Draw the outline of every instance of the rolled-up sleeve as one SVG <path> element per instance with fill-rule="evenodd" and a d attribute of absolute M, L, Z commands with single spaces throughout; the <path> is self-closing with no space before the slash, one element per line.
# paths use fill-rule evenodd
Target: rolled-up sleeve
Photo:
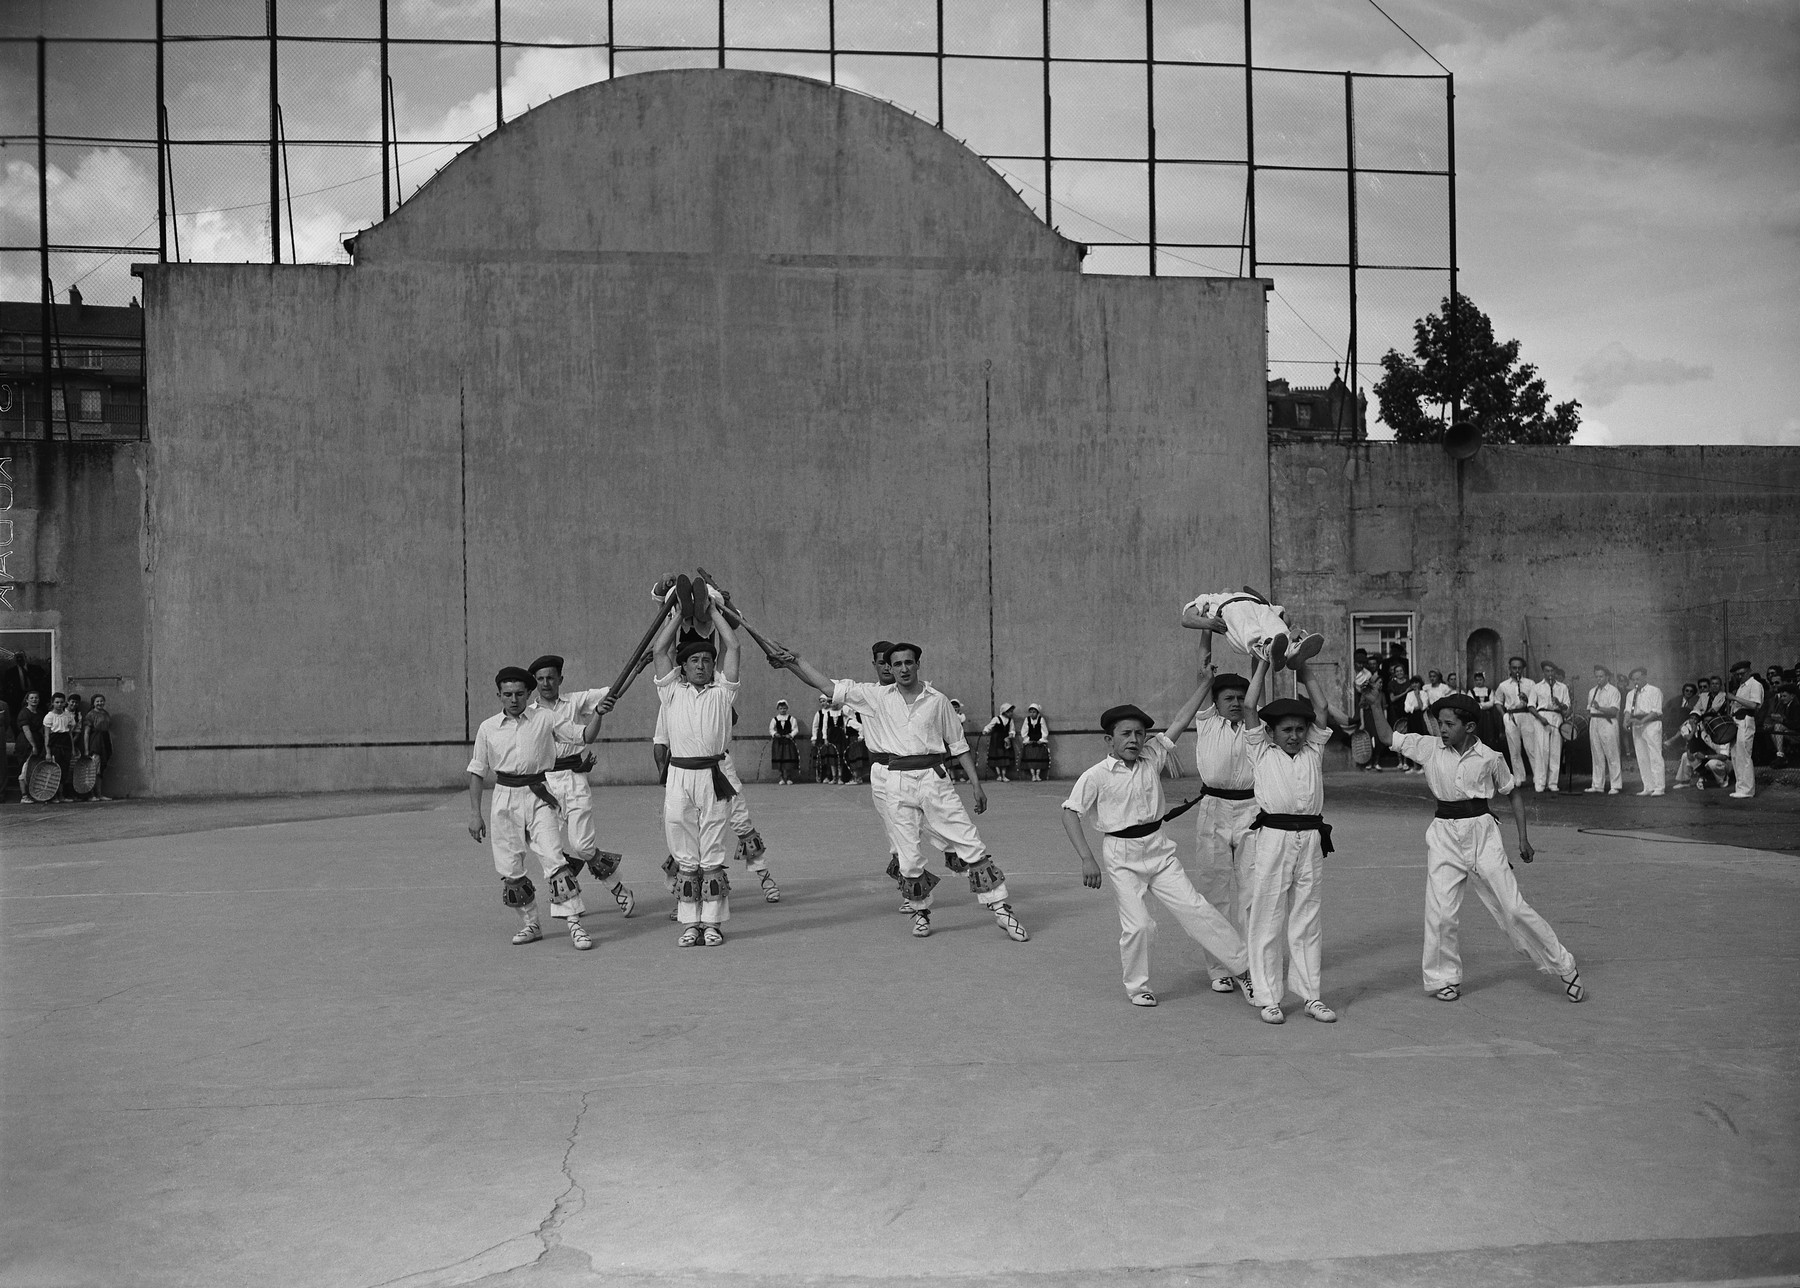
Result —
<path fill-rule="evenodd" d="M 968 753 L 970 749 L 960 719 L 947 700 L 940 700 L 938 705 L 939 734 L 951 756 L 960 756 Z"/>
<path fill-rule="evenodd" d="M 478 729 L 472 750 L 472 754 L 466 772 L 473 775 L 486 777 L 490 770 L 491 754 L 487 743 L 486 728 Z"/>
<path fill-rule="evenodd" d="M 1098 778 L 1094 769 L 1090 768 L 1077 779 L 1062 807 L 1079 815 L 1086 815 L 1095 808 L 1098 798 Z"/>

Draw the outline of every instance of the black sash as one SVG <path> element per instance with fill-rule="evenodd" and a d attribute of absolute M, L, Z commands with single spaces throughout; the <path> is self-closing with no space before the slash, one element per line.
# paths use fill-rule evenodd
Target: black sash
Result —
<path fill-rule="evenodd" d="M 1458 801 L 1447 801 L 1439 800 L 1436 804 L 1435 817 L 1439 819 L 1463 819 L 1490 816 L 1489 800 L 1485 798 L 1476 798 Z"/>
<path fill-rule="evenodd" d="M 1331 837 L 1332 827 L 1324 821 L 1322 815 L 1300 814 L 1274 814 L 1260 810 L 1252 825 L 1252 830 L 1264 828 L 1293 832 L 1311 831 L 1319 834 L 1322 854 L 1327 856 L 1333 852 Z"/>
<path fill-rule="evenodd" d="M 586 758 L 584 753 L 574 753 L 569 755 L 557 757 L 552 767 L 553 771 L 561 771 L 572 770 L 586 772 Z"/>
<path fill-rule="evenodd" d="M 1107 836 L 1122 839 L 1135 839 L 1154 834 L 1165 822 L 1173 820 L 1194 807 L 1207 794 L 1203 791 L 1201 795 L 1168 810 L 1158 818 L 1115 831 L 1103 833 Z"/>
<path fill-rule="evenodd" d="M 694 770 L 710 769 L 715 796 L 722 801 L 731 799 L 738 794 L 720 768 L 724 755 L 708 757 L 671 757 L 668 763 L 672 767 Z"/>
<path fill-rule="evenodd" d="M 946 753 L 939 753 L 905 756 L 899 756 L 884 752 L 870 751 L 871 760 L 893 771 L 904 772 L 930 769 L 940 777 L 947 777 L 944 767 L 950 759 Z"/>
<path fill-rule="evenodd" d="M 1236 789 L 1218 788 L 1206 785 L 1202 790 L 1202 797 L 1211 797 L 1233 801 L 1241 801 L 1254 799 L 1254 788 Z"/>
<path fill-rule="evenodd" d="M 537 797 L 552 808 L 560 812 L 560 804 L 546 786 L 546 774 L 542 771 L 532 774 L 512 774 L 495 770 L 496 784 L 511 787 L 526 787 Z"/>

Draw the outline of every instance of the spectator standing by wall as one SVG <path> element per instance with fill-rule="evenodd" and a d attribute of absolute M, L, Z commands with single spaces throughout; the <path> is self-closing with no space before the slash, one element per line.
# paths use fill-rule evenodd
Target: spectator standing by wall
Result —
<path fill-rule="evenodd" d="M 1534 716 L 1536 686 L 1526 675 L 1526 664 L 1522 657 L 1514 656 L 1508 659 L 1509 677 L 1498 685 L 1496 700 L 1503 714 L 1508 758 L 1515 777 L 1523 781 L 1535 771 L 1544 753 L 1536 741 L 1542 726 Z"/>
<path fill-rule="evenodd" d="M 1592 769 L 1589 793 L 1620 794 L 1624 780 L 1619 737 L 1619 720 L 1622 708 L 1622 696 L 1608 667 L 1596 664 L 1593 669 L 1593 682 L 1587 697 L 1588 732 Z"/>
<path fill-rule="evenodd" d="M 1647 669 L 1639 666 L 1630 672 L 1631 689 L 1626 704 L 1626 718 L 1632 732 L 1634 752 L 1638 762 L 1641 781 L 1640 796 L 1663 796 L 1665 791 L 1665 771 L 1662 742 L 1663 714 L 1663 695 L 1659 688 L 1649 683 Z"/>
<path fill-rule="evenodd" d="M 43 756 L 46 748 L 43 720 L 44 714 L 37 691 L 29 690 L 24 693 L 23 706 L 15 720 L 14 725 L 21 768 L 19 777 L 20 803 L 30 800 L 26 790 L 25 768 L 33 758 Z"/>
<path fill-rule="evenodd" d="M 100 762 L 95 784 L 90 800 L 107 801 L 111 798 L 105 794 L 105 775 L 113 757 L 113 744 L 111 726 L 112 718 L 103 694 L 95 694 L 83 722 L 83 754 L 97 757 Z"/>
<path fill-rule="evenodd" d="M 67 696 L 60 692 L 52 694 L 51 709 L 42 716 L 42 727 L 45 739 L 46 755 L 57 764 L 61 772 L 61 777 L 53 803 L 62 803 L 73 798 L 71 787 L 72 762 L 74 755 L 74 734 L 78 722 L 69 709 Z"/>
<path fill-rule="evenodd" d="M 1562 757 L 1562 724 L 1572 709 L 1571 696 L 1567 685 L 1562 681 L 1560 669 L 1552 662 L 1546 661 L 1541 664 L 1541 678 L 1536 687 L 1533 712 L 1541 727 L 1538 737 L 1543 753 L 1541 764 L 1534 760 L 1534 788 L 1538 791 L 1558 792 Z"/>
<path fill-rule="evenodd" d="M 1732 795 L 1733 799 L 1751 799 L 1755 792 L 1754 748 L 1757 726 L 1767 696 L 1765 689 L 1748 660 L 1734 663 L 1731 669 L 1732 688 L 1729 709 L 1737 729 L 1737 736 L 1732 747 L 1732 760 L 1735 781 Z"/>
<path fill-rule="evenodd" d="M 10 663 L 0 675 L 0 701 L 4 701 L 15 717 L 25 709 L 25 694 L 36 692 L 39 698 L 38 710 L 42 713 L 49 709 L 51 693 L 49 673 L 42 667 L 34 663 L 25 652 L 13 654 Z"/>
<path fill-rule="evenodd" d="M 1012 716 L 1015 706 L 1010 702 L 1002 705 L 997 713 L 983 729 L 987 747 L 987 759 L 989 770 L 998 782 L 1010 782 L 1009 774 L 1014 754 L 1014 730 Z"/>
<path fill-rule="evenodd" d="M 1021 763 L 1030 775 L 1030 781 L 1041 782 L 1046 778 L 1051 764 L 1050 745 L 1050 731 L 1038 704 L 1033 703 L 1027 706 L 1025 719 L 1021 727 Z"/>
<path fill-rule="evenodd" d="M 1786 766 L 1786 740 L 1796 732 L 1796 708 L 1795 673 L 1771 667 L 1772 678 L 1767 685 L 1769 692 L 1768 713 L 1766 724 L 1770 736 L 1775 766 Z"/>

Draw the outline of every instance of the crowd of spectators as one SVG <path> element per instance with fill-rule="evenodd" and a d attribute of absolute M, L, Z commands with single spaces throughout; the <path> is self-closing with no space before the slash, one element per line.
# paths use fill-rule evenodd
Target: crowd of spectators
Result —
<path fill-rule="evenodd" d="M 1636 763 L 1640 795 L 1664 795 L 1668 755 L 1675 756 L 1674 789 L 1728 788 L 1740 800 L 1754 795 L 1756 767 L 1786 767 L 1792 739 L 1800 738 L 1800 695 L 1795 686 L 1800 666 L 1769 665 L 1760 675 L 1748 660 L 1733 664 L 1728 674 L 1697 677 L 1667 699 L 1643 666 L 1623 673 L 1597 663 L 1587 684 L 1571 688 L 1569 677 L 1555 662 L 1542 661 L 1534 678 L 1522 657 L 1509 658 L 1507 675 L 1494 684 L 1481 670 L 1461 678 L 1454 672 L 1413 673 L 1404 654 L 1374 654 L 1359 648 L 1355 655 L 1355 686 L 1359 694 L 1374 692 L 1394 729 L 1435 735 L 1428 707 L 1451 692 L 1475 697 L 1482 713 L 1477 727 L 1483 742 L 1507 757 L 1514 773 L 1540 791 L 1556 792 L 1583 772 L 1590 778 L 1589 793 L 1622 791 L 1626 759 Z M 1363 770 L 1420 773 L 1386 749 L 1379 749 Z"/>
<path fill-rule="evenodd" d="M 23 652 L 13 654 L 0 675 L 0 799 L 15 788 L 21 804 L 28 799 L 26 784 L 30 768 L 38 759 L 47 758 L 58 764 L 62 778 L 52 803 L 110 800 L 104 793 L 105 772 L 112 759 L 112 718 L 104 695 L 95 694 L 90 700 L 78 692 L 52 691 L 49 672 Z M 92 790 L 76 793 L 74 770 L 78 760 L 92 757 L 96 774 Z"/>

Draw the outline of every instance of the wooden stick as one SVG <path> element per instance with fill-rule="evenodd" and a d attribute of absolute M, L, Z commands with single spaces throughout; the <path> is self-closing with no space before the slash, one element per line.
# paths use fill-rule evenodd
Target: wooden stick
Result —
<path fill-rule="evenodd" d="M 616 702 L 622 695 L 641 668 L 640 664 L 647 648 L 668 617 L 671 607 L 665 602 L 659 609 L 658 613 L 632 652 L 609 692 Z"/>
<path fill-rule="evenodd" d="M 746 631 L 767 656 L 773 656 L 780 647 L 750 625 L 739 610 L 727 603 L 719 603 L 712 606 L 725 614 L 728 622 L 735 628 L 741 628 Z M 710 586 L 718 584 L 707 571 L 702 568 L 696 569 Z"/>

